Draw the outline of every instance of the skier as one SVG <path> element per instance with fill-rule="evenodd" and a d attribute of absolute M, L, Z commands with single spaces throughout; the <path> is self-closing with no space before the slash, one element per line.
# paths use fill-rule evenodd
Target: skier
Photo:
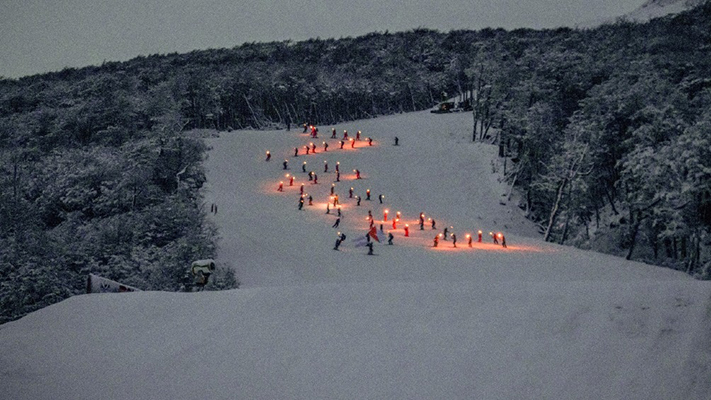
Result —
<path fill-rule="evenodd" d="M 309 155 L 310 148 L 308 147 L 310 146 L 304 146 L 306 153 L 306 155 Z"/>
<path fill-rule="evenodd" d="M 271 157 L 271 155 L 270 151 L 266 151 L 266 160 L 264 161 L 270 161 Z"/>
<path fill-rule="evenodd" d="M 499 243 L 497 238 L 496 235 L 495 235 L 491 232 L 489 232 L 489 235 L 492 237 L 493 241 L 494 244 L 498 244 Z"/>
<path fill-rule="evenodd" d="M 359 131 L 361 130 L 357 131 L 356 138 L 357 141 L 360 141 L 361 139 L 361 131 Z"/>
<path fill-rule="evenodd" d="M 313 206 L 313 198 L 310 194 L 308 197 L 309 204 L 307 205 L 312 206 Z"/>
<path fill-rule="evenodd" d="M 309 181 L 312 181 L 313 179 L 313 173 L 314 175 L 313 171 L 310 171 L 308 174 Z"/>
<path fill-rule="evenodd" d="M 366 192 L 366 201 L 370 201 L 371 200 L 370 197 L 371 192 L 370 189 L 367 189 Z"/>
<path fill-rule="evenodd" d="M 298 147 L 295 147 L 294 150 L 294 157 L 298 157 Z"/>
<path fill-rule="evenodd" d="M 339 250 L 338 248 L 342 242 L 344 242 L 346 238 L 346 235 L 342 233 L 339 232 L 338 235 L 337 242 L 336 240 L 336 245 L 334 248 L 334 250 Z"/>
<path fill-rule="evenodd" d="M 277 190 L 280 192 L 283 192 L 283 182 L 280 182 Z"/>
<path fill-rule="evenodd" d="M 451 237 L 452 235 L 453 247 L 457 248 L 456 247 L 457 238 L 455 233 L 453 233 L 452 232 Z"/>
<path fill-rule="evenodd" d="M 334 139 L 336 138 L 336 129 L 334 128 L 332 128 L 332 134 L 331 138 Z"/>
<path fill-rule="evenodd" d="M 383 204 L 383 200 L 384 196 L 381 194 L 378 195 L 379 203 L 382 204 Z"/>
<path fill-rule="evenodd" d="M 396 136 L 394 140 L 395 140 L 395 141 L 394 145 L 397 146 L 399 145 L 399 138 Z"/>
<path fill-rule="evenodd" d="M 330 203 L 327 202 L 326 214 L 330 214 Z"/>
<path fill-rule="evenodd" d="M 314 179 L 313 184 L 318 184 L 317 180 L 317 176 L 318 175 L 314 174 Z"/>
<path fill-rule="evenodd" d="M 482 231 L 480 230 L 478 230 L 478 242 L 481 243 L 482 241 Z"/>
<path fill-rule="evenodd" d="M 393 218 L 393 225 L 392 223 L 393 229 L 393 230 L 397 229 L 397 223 L 399 220 L 399 218 L 395 218 L 394 220 Z"/>
<path fill-rule="evenodd" d="M 448 229 L 446 226 L 443 232 L 443 240 L 447 240 L 448 233 Z"/>
<path fill-rule="evenodd" d="M 360 196 L 356 196 L 357 202 L 357 204 L 355 205 L 360 206 L 361 204 L 361 198 Z"/>
<path fill-rule="evenodd" d="M 332 226 L 332 228 L 337 228 L 339 225 L 341 220 L 342 219 L 338 218 L 337 219 L 335 222 Z"/>
<path fill-rule="evenodd" d="M 324 150 L 322 151 L 327 152 L 328 147 L 328 143 L 326 143 L 325 141 L 322 143 L 324 147 Z"/>
<path fill-rule="evenodd" d="M 325 159 L 324 164 L 324 173 L 327 173 L 328 171 L 328 163 Z"/>
<path fill-rule="evenodd" d="M 304 184 L 302 183 L 300 187 L 300 194 L 303 195 L 304 193 Z"/>
<path fill-rule="evenodd" d="M 313 143 L 311 143 L 311 150 L 313 154 L 316 154 L 316 145 Z"/>
<path fill-rule="evenodd" d="M 344 130 L 343 136 L 343 140 L 347 140 L 348 138 L 348 134 L 347 130 Z"/>
<path fill-rule="evenodd" d="M 340 182 L 340 172 L 337 172 L 336 175 L 336 182 Z"/>
<path fill-rule="evenodd" d="M 352 186 L 349 190 L 349 198 L 353 198 L 353 190 L 354 190 Z"/>
<path fill-rule="evenodd" d="M 283 169 L 286 170 L 288 169 L 288 160 L 284 160 L 283 165 Z"/>
<path fill-rule="evenodd" d="M 388 235 L 388 245 L 393 245 L 393 241 L 394 237 L 392 233 L 390 232 Z"/>
<path fill-rule="evenodd" d="M 387 222 L 387 221 L 389 210 L 385 209 L 387 210 L 384 210 L 384 212 L 383 221 Z"/>
<path fill-rule="evenodd" d="M 407 224 L 406 223 L 404 229 L 405 237 L 409 237 L 409 225 Z"/>
<path fill-rule="evenodd" d="M 333 195 L 334 195 L 335 185 L 336 184 L 332 184 L 330 190 L 330 194 Z"/>
<path fill-rule="evenodd" d="M 498 234 L 498 235 L 501 240 L 501 244 L 503 248 L 507 248 L 505 236 L 501 233 Z"/>
<path fill-rule="evenodd" d="M 352 137 L 350 140 L 351 144 L 351 148 L 354 148 L 355 144 L 355 141 Z"/>
<path fill-rule="evenodd" d="M 290 176 L 289 185 L 289 186 L 293 186 L 294 178 L 294 176 Z M 287 175 L 289 175 L 288 173 Z"/>
<path fill-rule="evenodd" d="M 468 234 L 467 233 L 466 237 L 468 241 L 468 247 L 472 248 L 472 239 L 473 241 L 472 235 Z"/>
<path fill-rule="evenodd" d="M 371 138 L 366 139 L 368 140 L 369 147 L 370 146 L 372 146 L 373 139 Z"/>
<path fill-rule="evenodd" d="M 338 162 L 337 161 L 336 166 L 335 168 L 336 172 L 340 172 L 340 162 Z"/>
<path fill-rule="evenodd" d="M 354 170 L 354 171 L 356 175 L 356 179 L 358 180 L 361 179 L 360 171 L 357 169 Z"/>
<path fill-rule="evenodd" d="M 340 142 L 340 149 L 344 149 L 343 148 L 345 142 L 342 140 Z"/>
<path fill-rule="evenodd" d="M 374 255 L 373 250 L 373 243 L 371 242 L 370 241 L 367 245 L 369 249 L 368 253 L 366 254 L 369 255 Z"/>
<path fill-rule="evenodd" d="M 368 210 L 368 220 L 370 221 L 374 220 L 373 219 L 372 211 L 370 210 Z"/>
<path fill-rule="evenodd" d="M 333 199 L 333 203 L 334 207 L 338 205 L 339 203 L 339 199 L 338 195 L 334 195 Z"/>
<path fill-rule="evenodd" d="M 300 198 L 299 203 L 298 210 L 303 210 L 304 200 L 303 196 L 301 197 Z"/>
<path fill-rule="evenodd" d="M 435 236 L 433 240 L 433 247 L 438 247 L 439 240 L 440 234 L 439 234 Z"/>
<path fill-rule="evenodd" d="M 436 228 L 436 221 L 433 219 L 431 219 L 431 227 L 434 231 Z"/>
<path fill-rule="evenodd" d="M 308 125 L 309 124 L 305 123 L 303 125 L 303 132 L 301 133 L 307 133 Z"/>
<path fill-rule="evenodd" d="M 307 162 L 305 160 L 302 165 L 302 172 L 305 173 L 307 172 L 306 169 Z"/>
<path fill-rule="evenodd" d="M 424 230 L 424 219 L 425 215 L 422 211 L 419 216 L 420 222 L 420 230 Z"/>
<path fill-rule="evenodd" d="M 340 204 L 337 208 L 337 216 L 340 217 L 342 216 L 341 208 Z"/>

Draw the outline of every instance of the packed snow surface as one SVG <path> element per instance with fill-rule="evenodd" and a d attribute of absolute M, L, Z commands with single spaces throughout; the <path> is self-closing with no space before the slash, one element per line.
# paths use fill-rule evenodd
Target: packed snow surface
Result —
<path fill-rule="evenodd" d="M 331 126 L 320 126 L 317 140 L 292 127 L 291 131 L 233 131 L 208 141 L 212 148 L 207 163 L 206 210 L 217 204 L 218 214 L 210 214 L 222 232 L 218 263 L 234 265 L 243 288 L 226 292 L 95 294 L 74 297 L 0 327 L 0 399 L 293 399 L 536 399 L 710 399 L 711 387 L 711 287 L 681 273 L 599 254 L 542 242 L 537 228 L 525 219 L 501 177 L 505 169 L 494 145 L 471 141 L 471 114 L 433 114 L 421 112 L 334 125 L 340 139 L 346 129 L 352 138 L 361 129 L 363 140 L 341 150 L 337 139 L 330 139 Z M 394 245 L 376 243 L 373 256 L 353 242 L 369 231 L 368 210 L 385 234 L 394 233 Z M 332 228 L 337 210 L 325 213 L 331 185 L 342 203 L 341 226 Z M 434 249 L 433 238 L 445 228 L 458 235 L 457 247 L 443 237 Z M 315 203 L 298 211 L 299 188 L 302 184 Z M 363 200 L 360 207 L 347 195 L 350 187 L 361 197 L 370 188 L 372 201 Z M 508 246 L 492 243 L 489 233 L 503 232 Z M 303 161 L 319 178 L 313 185 L 302 170 Z M 338 251 L 333 250 L 337 231 L 348 235 Z M 428 222 L 419 229 L 419 212 L 436 221 L 436 230 Z M 316 143 L 317 153 L 305 155 L 304 145 Z M 393 230 L 392 219 L 399 210 L 402 218 Z M 466 234 L 474 234 L 472 248 L 467 245 Z M 483 230 L 483 243 L 477 243 L 476 231 Z M 335 183 L 337 161 L 342 174 Z M 363 179 L 355 180 L 354 168 L 360 171 Z M 404 225 L 409 223 L 409 238 L 404 235 Z M 291 187 L 287 173 L 296 175 Z M 285 191 L 276 191 L 281 180 Z M 371 147 L 365 137 L 375 138 Z"/>

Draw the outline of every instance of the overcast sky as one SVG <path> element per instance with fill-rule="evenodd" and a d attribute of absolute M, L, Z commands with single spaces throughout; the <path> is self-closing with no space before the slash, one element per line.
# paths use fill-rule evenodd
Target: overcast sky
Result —
<path fill-rule="evenodd" d="M 124 61 L 140 55 L 188 51 L 198 49 L 233 47 L 245 42 L 356 36 L 375 31 L 402 31 L 422 27 L 448 31 L 454 29 L 480 29 L 486 27 L 516 28 L 520 27 L 551 28 L 618 16 L 634 10 L 646 0 L 350 0 L 268 0 L 264 1 L 220 0 L 0 0 L 0 76 L 13 78 L 70 67 L 80 67 L 110 61 Z"/>

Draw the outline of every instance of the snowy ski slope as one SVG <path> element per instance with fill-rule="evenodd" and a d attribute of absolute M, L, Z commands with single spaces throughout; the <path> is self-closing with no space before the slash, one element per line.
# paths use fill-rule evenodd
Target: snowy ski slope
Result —
<path fill-rule="evenodd" d="M 313 140 L 299 130 L 224 132 L 210 141 L 206 206 L 219 205 L 214 218 L 222 233 L 218 262 L 234 265 L 243 289 L 225 292 L 100 294 L 77 296 L 0 327 L 0 399 L 69 399 L 118 398 L 163 399 L 511 399 L 515 398 L 636 399 L 711 399 L 711 286 L 674 271 L 542 242 L 535 228 L 506 197 L 509 188 L 500 181 L 502 167 L 494 146 L 470 142 L 471 115 L 419 112 L 335 125 L 340 139 L 344 130 L 376 139 L 371 147 L 362 142 L 340 151 L 327 126 L 319 127 L 320 137 Z M 375 244 L 375 256 L 366 256 L 367 248 L 355 248 L 351 240 L 368 232 L 367 211 L 371 210 L 379 227 L 385 208 L 404 217 L 395 231 L 390 221 L 383 223 L 385 232 L 394 231 L 394 246 Z M 341 180 L 334 188 L 341 200 L 343 216 L 339 229 L 331 228 L 336 217 L 325 213 L 336 162 L 340 162 Z M 456 250 L 449 239 L 432 249 L 433 236 L 450 225 L 459 238 Z M 299 184 L 303 183 L 316 204 L 297 211 Z M 419 230 L 417 219 L 420 211 L 437 221 L 438 230 Z M 370 187 L 373 200 L 357 206 L 348 196 L 350 186 L 360 196 Z M 508 244 L 506 250 L 487 239 L 488 231 L 505 233 Z M 314 142 L 318 153 L 293 157 L 293 149 Z M 484 230 L 484 242 L 466 246 L 465 234 Z M 318 175 L 319 185 L 310 184 L 300 169 L 303 162 Z M 332 250 L 338 231 L 349 236 L 339 251 Z M 285 173 L 296 175 L 295 187 L 289 187 Z M 359 169 L 364 179 L 354 180 L 353 169 Z M 409 223 L 410 237 L 404 237 L 403 224 Z M 279 180 L 285 182 L 284 193 L 277 192 Z M 271 162 L 263 161 L 267 150 L 273 154 Z M 283 160 L 289 159 L 289 171 L 282 170 Z M 397 135 L 401 146 L 392 146 Z M 324 154 L 322 142 L 330 143 Z"/>

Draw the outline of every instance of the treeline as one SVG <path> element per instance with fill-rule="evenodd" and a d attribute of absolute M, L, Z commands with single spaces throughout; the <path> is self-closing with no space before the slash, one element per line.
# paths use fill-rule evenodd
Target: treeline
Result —
<path fill-rule="evenodd" d="M 553 36 L 534 31 L 520 32 L 517 40 L 511 40 L 512 34 L 505 33 L 485 44 L 475 57 L 468 74 L 478 90 L 475 104 L 473 140 L 487 139 L 498 144 L 508 181 L 522 193 L 521 207 L 538 223 L 546 240 L 598 250 L 681 270 L 701 279 L 711 279 L 711 8 L 709 2 L 689 12 L 640 24 L 623 22 L 590 30 L 560 30 Z"/>
<path fill-rule="evenodd" d="M 442 100 L 469 91 L 473 96 L 473 139 L 498 143 L 508 181 L 523 195 L 522 207 L 540 227 L 547 240 L 605 251 L 681 269 L 697 277 L 709 278 L 710 175 L 711 81 L 711 7 L 707 3 L 690 12 L 641 24 L 621 22 L 592 29 L 454 31 L 446 33 L 423 29 L 397 33 L 375 33 L 355 38 L 243 44 L 234 48 L 152 56 L 0 82 L 0 323 L 82 291 L 84 275 L 91 272 L 144 289 L 181 290 L 190 260 L 215 256 L 215 229 L 206 220 L 200 192 L 204 179 L 201 163 L 206 149 L 194 129 L 283 128 L 307 122 L 322 125 L 386 114 L 425 109 Z M 224 266 L 215 286 L 236 287 L 229 266 Z"/>

